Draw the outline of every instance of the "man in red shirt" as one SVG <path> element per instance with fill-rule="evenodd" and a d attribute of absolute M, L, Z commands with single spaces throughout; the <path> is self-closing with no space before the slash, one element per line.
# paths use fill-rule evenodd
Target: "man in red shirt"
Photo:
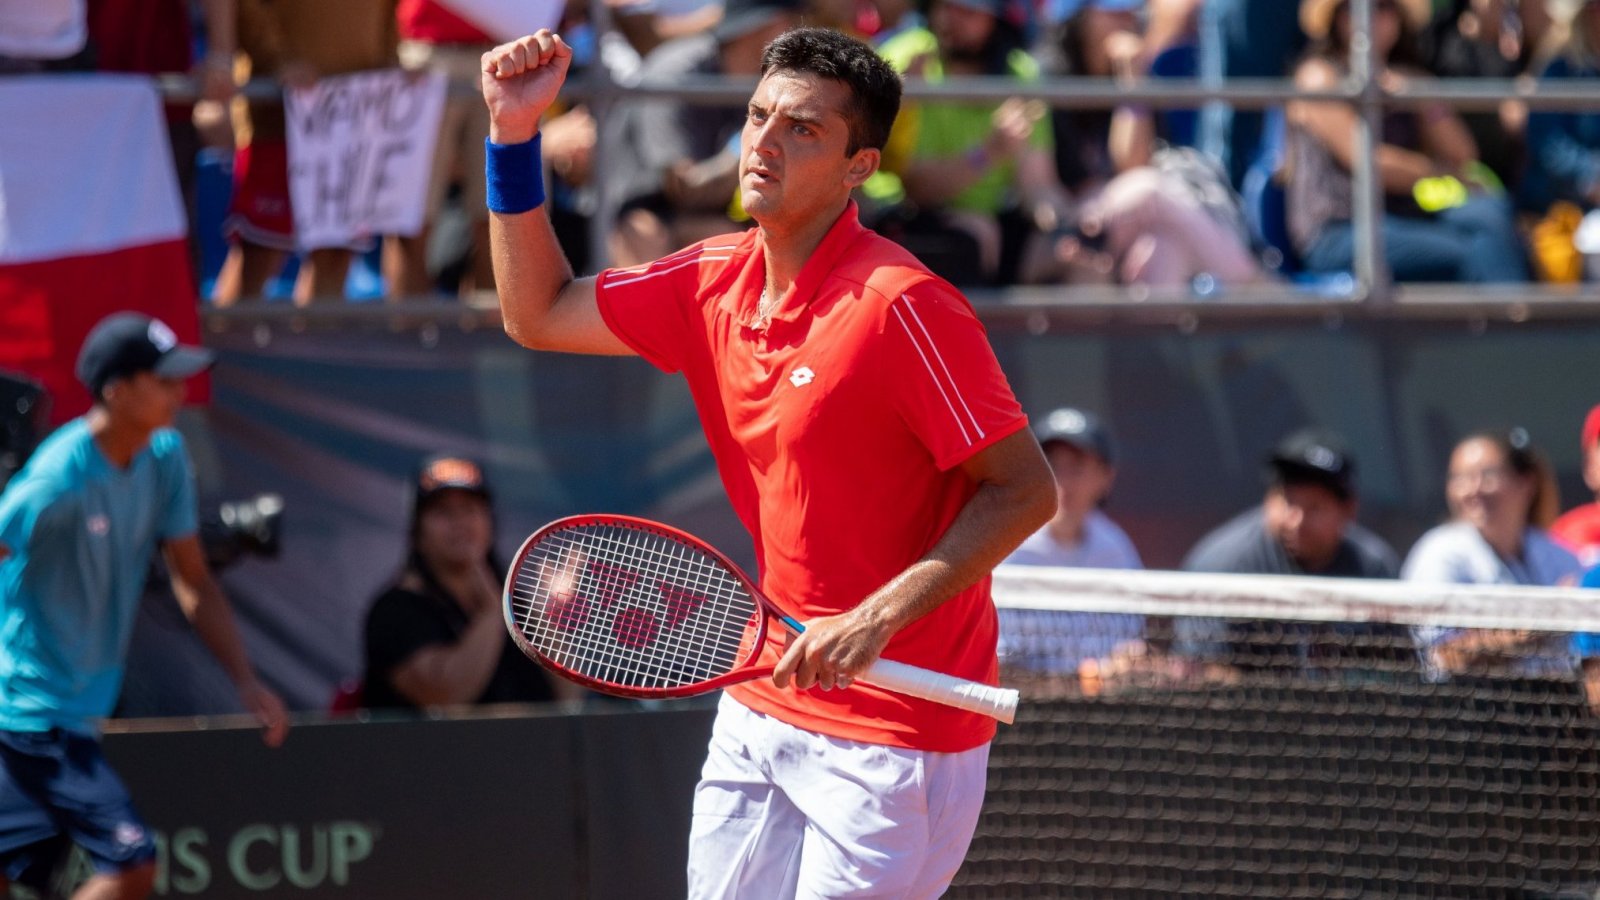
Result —
<path fill-rule="evenodd" d="M 571 50 L 547 30 L 485 54 L 484 94 L 491 113 L 488 183 L 492 250 L 507 332 L 535 349 L 640 356 L 687 379 L 731 503 L 754 537 L 763 590 L 810 626 L 783 650 L 773 677 L 726 691 L 696 797 L 689 867 L 689 896 L 938 896 L 957 872 L 977 822 L 993 720 L 851 682 L 879 656 L 992 683 L 996 680 L 996 616 L 989 594 L 989 570 L 1053 513 L 1052 477 L 969 303 L 904 250 L 860 226 L 849 194 L 875 171 L 899 103 L 900 79 L 868 47 L 830 30 L 799 28 L 769 44 L 741 137 L 739 197 L 758 228 L 701 242 L 653 263 L 576 280 L 527 179 L 536 168 L 538 116 L 557 97 Z"/>
<path fill-rule="evenodd" d="M 1551 525 L 1550 532 L 1557 541 L 1575 554 L 1586 567 L 1600 566 L 1600 405 L 1596 405 L 1588 413 L 1581 432 L 1581 442 L 1583 465 L 1582 473 L 1585 483 L 1596 496 L 1596 501 L 1581 505 L 1565 513 Z"/>

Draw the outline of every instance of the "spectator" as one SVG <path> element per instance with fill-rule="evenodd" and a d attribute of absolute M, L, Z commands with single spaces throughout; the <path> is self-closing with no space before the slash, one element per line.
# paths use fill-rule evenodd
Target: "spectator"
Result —
<path fill-rule="evenodd" d="M 1399 573 L 1397 556 L 1381 538 L 1357 524 L 1356 462 L 1337 435 L 1318 429 L 1303 429 L 1286 436 L 1267 459 L 1268 487 L 1262 504 L 1236 517 L 1203 537 L 1182 563 L 1185 571 L 1200 572 L 1392 579 Z M 1265 621 L 1227 623 L 1216 619 L 1179 619 L 1176 628 L 1178 652 L 1222 662 L 1243 670 L 1320 668 L 1350 676 L 1352 659 L 1391 665 L 1411 660 L 1413 653 L 1402 629 L 1382 625 L 1290 623 Z"/>
<path fill-rule="evenodd" d="M 1050 412 L 1034 431 L 1054 474 L 1057 510 L 1052 520 L 1028 538 L 1003 561 L 1009 565 L 1112 569 L 1142 569 L 1141 557 L 1125 533 L 1102 511 L 1115 479 L 1115 450 L 1111 434 L 1094 414 L 1068 407 Z M 1001 609 L 999 655 L 1002 665 L 1032 673 L 1075 674 L 1083 662 L 1112 656 L 1123 643 L 1143 637 L 1142 616 Z"/>
<path fill-rule="evenodd" d="M 600 133 L 608 152 L 605 179 L 612 198 L 620 204 L 610 248 L 611 261 L 620 268 L 650 261 L 698 240 L 733 229 L 727 212 L 737 186 L 738 153 L 730 142 L 738 136 L 746 113 L 742 110 L 660 102 L 628 103 L 609 116 Z M 661 45 L 643 62 L 641 78 L 671 78 L 686 75 L 721 75 L 753 78 L 759 73 L 762 48 L 773 38 L 799 22 L 799 0 L 730 0 L 719 23 L 710 32 L 682 37 Z"/>
<path fill-rule="evenodd" d="M 1265 276 L 1251 251 L 1248 227 L 1226 173 L 1217 161 L 1164 138 L 1162 122 L 1147 106 L 1121 105 L 1109 115 L 1060 111 L 1056 113 L 1057 163 L 1063 179 L 1081 202 L 1075 223 L 1069 223 L 1055 249 L 1065 266 L 1114 274 L 1121 283 L 1187 288 L 1197 276 L 1206 275 L 1221 284 L 1251 283 Z M 1181 24 L 1170 19 L 1188 9 L 1181 4 L 1163 3 L 1165 34 L 1147 36 L 1123 0 L 1090 0 L 1062 25 L 1055 50 L 1061 55 L 1057 68 L 1065 74 L 1110 77 L 1129 85 L 1147 77 L 1154 47 L 1174 39 L 1170 33 Z"/>
<path fill-rule="evenodd" d="M 1237 516 L 1201 539 L 1182 563 L 1186 571 L 1372 578 L 1395 578 L 1399 570 L 1396 553 L 1378 536 L 1357 524 L 1356 462 L 1338 437 L 1325 431 L 1307 428 L 1285 437 L 1267 460 L 1268 487 L 1262 504 Z"/>
<path fill-rule="evenodd" d="M 1405 562 L 1402 576 L 1413 581 L 1473 584 L 1554 585 L 1575 583 L 1582 569 L 1577 559 L 1552 539 L 1546 529 L 1555 518 L 1559 501 L 1552 472 L 1524 429 L 1516 428 L 1507 433 L 1479 432 L 1460 441 L 1451 454 L 1445 492 L 1451 521 L 1427 531 L 1412 549 Z"/>
<path fill-rule="evenodd" d="M 1449 0 L 1419 34 L 1419 57 L 1430 73 L 1441 78 L 1515 78 L 1527 72 L 1532 64 L 1534 47 L 1525 43 L 1519 26 L 1519 10 L 1506 0 Z M 1526 146 L 1524 141 L 1528 110 L 1520 101 L 1506 100 L 1498 110 L 1462 112 L 1460 116 L 1471 133 L 1483 161 L 1503 184 L 1514 192 L 1523 169 Z M 1543 7 L 1543 0 L 1524 0 L 1519 7 L 1531 10 Z"/>
<path fill-rule="evenodd" d="M 1545 222 L 1534 229 L 1534 243 L 1545 279 L 1556 281 L 1578 281 L 1585 278 L 1584 264 L 1573 243 L 1581 219 L 1600 206 L 1600 112 L 1543 110 L 1532 113 L 1528 122 L 1528 145 L 1531 150 L 1521 189 L 1521 205 L 1545 217 Z M 1600 77 L 1600 2 L 1586 0 L 1575 7 L 1563 39 L 1540 76 L 1547 80 L 1592 80 Z"/>
<path fill-rule="evenodd" d="M 1012 98 L 996 104 L 919 103 L 909 107 L 904 118 L 916 128 L 909 155 L 898 171 L 905 197 L 919 215 L 905 227 L 908 232 L 938 235 L 952 233 L 960 239 L 947 264 L 930 260 L 931 269 L 957 283 L 1013 283 L 1047 249 L 1043 234 L 1067 218 L 1068 200 L 1052 165 L 1052 136 L 1041 123 L 1047 110 L 1041 103 Z M 948 76 L 1004 76 L 1023 83 L 1039 79 L 1040 65 L 1024 49 L 1021 10 L 1006 0 L 935 0 L 929 14 L 930 28 L 909 29 L 882 45 L 879 51 L 904 77 L 938 83 Z"/>
<path fill-rule="evenodd" d="M 1506 202 L 1480 162 L 1474 140 L 1460 118 L 1444 104 L 1431 104 L 1418 111 L 1398 110 L 1386 114 L 1375 162 L 1386 205 L 1379 223 L 1383 251 L 1396 281 L 1522 282 L 1528 279 L 1526 258 Z M 1353 260 L 1354 159 L 1356 151 L 1357 111 L 1344 102 L 1297 101 L 1288 106 L 1287 158 L 1290 169 L 1286 200 L 1289 231 L 1307 271 L 1348 272 Z M 1334 90 L 1346 79 L 1351 27 L 1348 0 L 1301 0 L 1300 19 L 1314 45 L 1295 71 L 1295 85 L 1306 90 Z M 1415 56 L 1414 33 L 1427 19 L 1426 0 L 1376 0 L 1371 38 L 1379 65 L 1374 75 L 1387 87 L 1426 77 Z"/>
<path fill-rule="evenodd" d="M 1116 477 L 1114 441 L 1108 429 L 1095 414 L 1066 406 L 1048 414 L 1034 432 L 1051 466 L 1055 481 L 1057 513 L 1045 526 L 1028 538 L 1005 560 L 1006 564 L 1118 569 L 1138 569 L 1143 567 L 1139 554 L 1125 532 L 1102 511 Z"/>
<path fill-rule="evenodd" d="M 257 680 L 240 641 L 227 600 L 209 571 L 200 541 L 191 464 L 181 436 L 170 428 L 182 402 L 185 379 L 210 367 L 213 357 L 199 348 L 180 346 L 167 325 L 140 315 L 119 312 L 97 324 L 83 343 L 75 369 L 95 403 L 86 415 L 65 424 L 41 445 L 0 496 L 0 626 L 7 636 L 0 654 L 0 894 L 8 894 L 11 881 L 42 890 L 65 839 L 86 849 L 95 873 L 77 897 L 145 898 L 156 875 L 157 842 L 102 754 L 97 731 L 117 700 L 137 605 L 157 546 L 163 551 L 179 606 L 237 686 L 242 705 L 262 723 L 269 746 L 282 742 L 288 721 L 281 699 Z"/>
<path fill-rule="evenodd" d="M 488 114 L 479 92 L 481 55 L 497 42 L 436 0 L 399 0 L 396 8 L 399 64 L 409 71 L 442 73 L 447 79 L 448 91 L 428 184 L 424 228 L 415 236 L 392 236 L 386 241 L 384 263 L 386 285 L 391 298 L 432 295 L 435 283 L 428 273 L 427 251 L 432 230 L 452 185 L 459 185 L 460 209 L 469 229 L 467 275 L 454 287 L 463 293 L 475 289 L 492 290 L 494 282 L 487 249 L 487 216 L 483 181 L 484 143 L 488 135 Z"/>
<path fill-rule="evenodd" d="M 276 78 L 286 87 L 308 87 L 319 77 L 397 65 L 396 0 L 345 0 L 333 4 L 311 0 L 238 0 L 238 39 L 253 78 Z M 241 118 L 234 168 L 234 194 L 225 227 L 232 246 L 215 283 L 213 298 L 220 306 L 262 296 L 267 282 L 279 272 L 295 245 L 288 181 L 286 130 L 282 98 L 249 101 Z M 304 305 L 316 298 L 342 297 L 353 251 L 370 247 L 310 249 L 302 261 L 294 293 L 295 303 Z"/>
<path fill-rule="evenodd" d="M 1404 561 L 1403 577 L 1415 582 L 1549 586 L 1575 584 L 1583 571 L 1576 557 L 1556 543 L 1544 530 L 1555 517 L 1558 501 L 1553 473 L 1520 427 L 1507 433 L 1479 432 L 1458 442 L 1450 458 L 1445 492 L 1451 520 L 1425 533 Z M 1415 629 L 1430 672 L 1512 674 L 1537 677 L 1570 674 L 1573 666 L 1567 635 L 1509 630 L 1468 630 L 1428 626 Z"/>
<path fill-rule="evenodd" d="M 494 525 L 490 491 L 477 464 L 463 458 L 443 455 L 426 459 L 416 479 L 407 556 L 397 579 L 374 600 L 366 621 L 363 703 L 368 707 L 422 709 L 474 703 L 537 702 L 556 698 L 551 679 L 515 646 L 504 623 L 500 586 L 504 568 L 494 554 Z"/>
<path fill-rule="evenodd" d="M 1556 519 L 1550 528 L 1551 537 L 1578 557 L 1580 562 L 1587 567 L 1600 566 L 1600 405 L 1596 405 L 1589 412 L 1584 422 L 1581 435 L 1582 473 L 1585 484 L 1595 495 L 1595 501 L 1578 506 Z"/>
<path fill-rule="evenodd" d="M 1482 432 L 1468 437 L 1455 446 L 1450 461 L 1445 493 L 1452 521 L 1428 531 L 1418 542 L 1405 562 L 1404 575 L 1409 581 L 1547 586 L 1575 583 L 1582 569 L 1575 556 L 1555 543 L 1543 529 L 1555 516 L 1557 499 L 1553 473 L 1520 427 L 1506 434 Z M 1566 638 L 1552 634 L 1505 630 L 1474 631 L 1431 627 L 1417 629 L 1419 643 L 1425 648 L 1432 672 L 1544 675 L 1570 672 Z"/>

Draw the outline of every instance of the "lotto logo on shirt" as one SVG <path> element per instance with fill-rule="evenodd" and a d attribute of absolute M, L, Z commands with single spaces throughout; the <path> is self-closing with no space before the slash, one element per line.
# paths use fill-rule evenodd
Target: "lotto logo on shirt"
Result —
<path fill-rule="evenodd" d="M 95 514 L 88 517 L 86 521 L 86 526 L 89 533 L 96 536 L 104 536 L 109 533 L 110 524 L 107 516 L 103 514 Z"/>
<path fill-rule="evenodd" d="M 815 373 L 809 367 L 803 366 L 793 371 L 788 378 L 795 387 L 802 387 L 811 383 L 815 377 Z"/>

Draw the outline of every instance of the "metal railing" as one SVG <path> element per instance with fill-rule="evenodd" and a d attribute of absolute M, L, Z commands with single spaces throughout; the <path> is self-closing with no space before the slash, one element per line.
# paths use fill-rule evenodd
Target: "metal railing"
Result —
<path fill-rule="evenodd" d="M 1130 84 L 1103 78 L 1049 77 L 1025 84 L 1005 77 L 953 77 L 936 84 L 908 81 L 906 97 L 928 101 L 995 102 L 1011 97 L 1034 99 L 1058 109 L 1105 109 L 1128 103 L 1160 109 L 1199 109 L 1216 103 L 1247 110 L 1269 109 L 1294 100 L 1334 100 L 1352 103 L 1360 110 L 1355 170 L 1354 265 L 1348 291 L 1302 292 L 1289 285 L 1225 289 L 1200 301 L 1185 291 L 1070 286 L 970 292 L 987 315 L 1049 316 L 1074 320 L 1084 317 L 1183 319 L 1194 316 L 1455 316 L 1469 319 L 1489 314 L 1512 322 L 1561 314 L 1588 318 L 1600 297 L 1600 287 L 1528 284 L 1396 286 L 1390 280 L 1379 234 L 1383 203 L 1374 158 L 1385 110 L 1442 102 L 1460 110 L 1492 110 L 1507 100 L 1517 100 L 1531 110 L 1575 111 L 1600 109 L 1600 82 L 1517 79 L 1430 79 L 1410 81 L 1391 93 L 1380 88 L 1368 34 L 1374 0 L 1351 0 L 1354 36 L 1348 77 L 1337 89 L 1315 92 L 1300 91 L 1290 79 L 1153 78 Z M 564 94 L 587 103 L 598 124 L 620 104 L 658 101 L 742 107 L 755 83 L 750 79 L 703 76 L 617 82 L 599 65 L 570 81 Z M 303 323 L 374 316 L 377 312 L 309 310 L 266 312 L 264 306 L 207 312 L 219 328 L 230 320 L 265 316 Z M 597 185 L 600 196 L 590 223 L 591 253 L 603 262 L 615 207 L 603 181 Z M 182 75 L 160 78 L 162 92 L 175 97 L 194 97 L 194 84 Z M 242 87 L 246 97 L 276 96 L 279 86 L 269 81 L 256 81 Z M 607 148 L 602 140 L 595 148 L 592 171 L 605 172 Z M 454 308 L 472 318 L 485 313 L 471 303 Z M 410 303 L 416 313 L 448 312 Z M 1090 312 L 1106 305 L 1127 307 L 1124 311 Z M 1272 309 L 1285 301 L 1304 312 Z"/>

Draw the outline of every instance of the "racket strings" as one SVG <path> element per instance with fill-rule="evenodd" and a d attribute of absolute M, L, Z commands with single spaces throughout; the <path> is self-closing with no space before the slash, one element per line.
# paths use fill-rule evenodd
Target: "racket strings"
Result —
<path fill-rule="evenodd" d="M 620 524 L 576 524 L 547 536 L 525 553 L 514 576 L 511 601 L 514 623 L 529 644 L 552 663 L 591 679 L 634 689 L 668 689 L 692 685 L 730 672 L 752 654 L 761 609 L 742 581 L 721 563 L 693 545 L 650 530 Z"/>

